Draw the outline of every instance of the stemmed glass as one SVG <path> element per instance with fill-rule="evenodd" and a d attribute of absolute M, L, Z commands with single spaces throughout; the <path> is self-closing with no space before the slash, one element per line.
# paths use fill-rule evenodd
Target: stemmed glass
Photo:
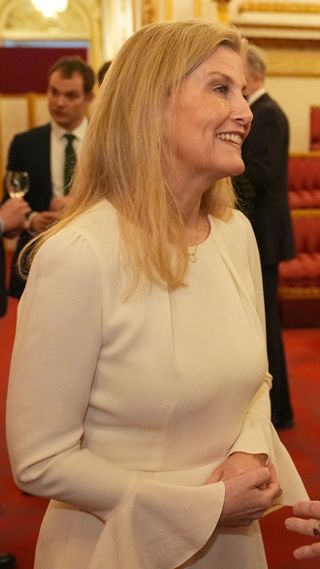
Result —
<path fill-rule="evenodd" d="M 29 177 L 28 172 L 20 171 L 14 171 L 10 170 L 6 172 L 5 182 L 6 188 L 11 198 L 23 198 L 28 191 L 29 187 Z"/>

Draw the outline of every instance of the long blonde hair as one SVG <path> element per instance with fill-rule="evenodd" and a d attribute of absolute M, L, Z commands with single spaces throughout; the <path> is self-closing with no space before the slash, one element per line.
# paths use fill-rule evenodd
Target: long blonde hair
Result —
<path fill-rule="evenodd" d="M 242 42 L 239 32 L 234 28 L 216 23 L 196 21 L 151 24 L 142 28 L 126 41 L 108 71 L 99 92 L 95 107 L 81 151 L 81 157 L 74 179 L 69 203 L 61 220 L 49 230 L 36 239 L 30 252 L 31 259 L 44 241 L 102 198 L 109 200 L 118 211 L 122 249 L 132 270 L 132 291 L 143 277 L 172 289 L 183 286 L 187 262 L 187 246 L 181 213 L 164 174 L 164 165 L 172 165 L 172 149 L 164 141 L 163 117 L 165 104 L 169 96 L 176 94 L 183 80 L 221 45 L 225 45 L 240 54 Z M 202 206 L 209 213 L 222 218 L 228 209 L 234 206 L 234 197 L 229 178 L 219 181 L 203 195 Z"/>

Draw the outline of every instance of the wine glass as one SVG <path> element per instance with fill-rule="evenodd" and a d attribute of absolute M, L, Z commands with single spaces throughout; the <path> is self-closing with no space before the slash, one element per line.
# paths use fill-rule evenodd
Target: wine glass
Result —
<path fill-rule="evenodd" d="M 23 198 L 28 191 L 29 187 L 29 177 L 28 172 L 22 171 L 15 171 L 9 170 L 6 174 L 5 185 L 6 183 L 6 188 L 11 198 Z"/>

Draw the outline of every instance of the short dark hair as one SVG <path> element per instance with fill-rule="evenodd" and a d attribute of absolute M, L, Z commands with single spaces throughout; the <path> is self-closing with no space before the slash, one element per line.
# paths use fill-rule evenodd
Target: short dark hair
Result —
<path fill-rule="evenodd" d="M 99 86 L 101 85 L 105 75 L 110 66 L 112 62 L 113 61 L 105 61 L 101 66 L 98 71 L 98 74 L 97 72 Z"/>
<path fill-rule="evenodd" d="M 86 93 L 91 92 L 94 86 L 95 80 L 95 74 L 92 68 L 79 56 L 70 56 L 66 57 L 63 57 L 54 62 L 50 68 L 48 74 L 48 78 L 56 71 L 60 71 L 62 75 L 69 79 L 73 74 L 77 72 L 82 76 L 83 80 L 84 92 Z"/>

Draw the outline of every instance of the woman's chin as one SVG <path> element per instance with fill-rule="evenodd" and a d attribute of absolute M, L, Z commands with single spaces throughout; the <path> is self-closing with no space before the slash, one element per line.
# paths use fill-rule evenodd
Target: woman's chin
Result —
<path fill-rule="evenodd" d="M 243 174 L 245 170 L 245 165 L 243 161 L 241 160 L 236 166 L 235 164 L 234 170 L 231 174 L 230 172 L 230 176 L 237 176 Z"/>

